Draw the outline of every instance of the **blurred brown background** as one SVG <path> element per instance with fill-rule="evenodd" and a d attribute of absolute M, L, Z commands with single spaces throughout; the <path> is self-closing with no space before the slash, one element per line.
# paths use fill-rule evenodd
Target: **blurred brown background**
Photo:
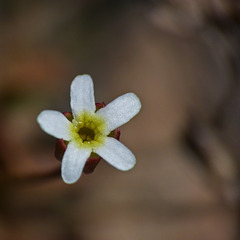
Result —
<path fill-rule="evenodd" d="M 240 240 L 240 175 L 240 30 L 240 1 L 228 0 L 148 0 L 137 1 L 75 0 L 41 1 L 1 0 L 0 5 L 0 218 L 0 240 L 144 240 Z M 83 175 L 77 183 L 72 185 L 64 184 L 59 175 L 40 178 L 57 169 L 61 164 L 54 158 L 55 139 L 42 131 L 36 123 L 36 117 L 43 109 L 52 109 L 69 112 L 69 93 L 70 83 L 77 74 L 89 73 L 94 79 L 96 101 L 107 103 L 126 92 L 134 92 L 140 97 L 143 106 L 139 115 L 121 129 L 121 140 L 136 154 L 137 164 L 130 172 L 120 172 L 102 160 L 92 175 Z"/>

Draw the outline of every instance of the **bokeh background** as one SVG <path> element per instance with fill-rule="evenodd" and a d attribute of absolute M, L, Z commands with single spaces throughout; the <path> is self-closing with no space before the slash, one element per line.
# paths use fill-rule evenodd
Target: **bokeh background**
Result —
<path fill-rule="evenodd" d="M 240 240 L 240 234 L 240 58 L 240 3 L 236 0 L 143 0 L 139 1 L 81 0 L 36 1 L 18 0 L 0 0 L 0 211 L 0 240 L 112 240 Z M 55 171 L 61 166 L 54 156 L 55 139 L 42 131 L 37 124 L 36 117 L 43 109 L 52 109 L 69 112 L 69 87 L 75 75 L 89 73 L 94 80 L 96 101 L 107 103 L 126 92 L 135 92 L 142 100 L 142 110 L 138 116 L 121 128 L 121 140 L 135 153 L 137 160 L 135 168 L 128 172 L 120 172 L 102 160 L 93 174 L 83 176 L 76 184 L 66 185 Z"/>

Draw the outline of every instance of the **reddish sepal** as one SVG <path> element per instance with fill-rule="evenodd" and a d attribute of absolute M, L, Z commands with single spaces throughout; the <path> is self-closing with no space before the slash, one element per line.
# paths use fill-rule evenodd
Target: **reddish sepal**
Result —
<path fill-rule="evenodd" d="M 89 174 L 93 172 L 98 164 L 102 158 L 101 157 L 97 155 L 96 157 L 89 157 L 84 167 L 83 171 L 85 174 Z"/>

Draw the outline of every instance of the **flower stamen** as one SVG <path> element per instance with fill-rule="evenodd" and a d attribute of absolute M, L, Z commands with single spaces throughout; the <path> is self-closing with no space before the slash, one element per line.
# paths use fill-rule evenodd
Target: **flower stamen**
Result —
<path fill-rule="evenodd" d="M 89 142 L 93 141 L 95 138 L 95 134 L 94 130 L 93 130 L 89 128 L 84 126 L 85 127 L 80 128 L 80 131 L 79 129 L 78 133 L 80 137 L 83 141 L 84 143 L 85 141 Z"/>
<path fill-rule="evenodd" d="M 70 130 L 71 135 L 73 140 L 77 146 L 82 147 L 91 148 L 93 149 L 100 146 L 104 143 L 106 136 L 105 132 L 106 128 L 105 120 L 95 114 L 90 113 L 86 111 L 85 111 L 75 117 L 72 122 L 73 124 Z"/>

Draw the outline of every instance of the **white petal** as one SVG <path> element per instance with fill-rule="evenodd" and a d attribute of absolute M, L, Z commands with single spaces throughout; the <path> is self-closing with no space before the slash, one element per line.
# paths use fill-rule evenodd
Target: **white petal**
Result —
<path fill-rule="evenodd" d="M 76 145 L 72 142 L 71 141 L 68 145 L 63 157 L 62 164 L 62 170 L 61 174 L 62 174 L 63 181 L 69 184 L 76 182 L 80 177 L 82 173 L 85 164 L 87 160 L 91 153 L 91 149 L 81 149 L 75 146 Z"/>
<path fill-rule="evenodd" d="M 41 128 L 47 133 L 55 137 L 60 139 L 62 138 L 67 141 L 71 139 L 69 132 L 69 125 L 72 124 L 63 114 L 57 111 L 50 110 L 46 110 L 44 111 L 43 111 L 38 115 L 37 120 Z"/>
<path fill-rule="evenodd" d="M 101 147 L 95 150 L 94 152 L 101 156 L 102 158 L 115 167 L 120 170 L 126 171 L 130 169 L 135 165 L 136 161 L 135 157 L 131 151 L 125 146 L 117 140 L 113 138 L 109 137 L 107 137 L 104 146 Z"/>
<path fill-rule="evenodd" d="M 141 107 L 141 103 L 138 97 L 133 93 L 128 93 L 119 97 L 110 103 L 105 107 L 97 111 L 97 114 L 102 116 L 106 120 L 107 124 L 107 133 L 109 133 L 113 130 L 129 121 L 132 118 L 140 111 Z"/>
<path fill-rule="evenodd" d="M 95 104 L 94 91 L 93 82 L 90 76 L 88 75 L 78 75 L 73 81 L 71 85 L 71 108 L 74 116 L 75 116 L 81 112 L 81 111 L 86 110 L 90 112 L 95 112 L 96 109 Z"/>

